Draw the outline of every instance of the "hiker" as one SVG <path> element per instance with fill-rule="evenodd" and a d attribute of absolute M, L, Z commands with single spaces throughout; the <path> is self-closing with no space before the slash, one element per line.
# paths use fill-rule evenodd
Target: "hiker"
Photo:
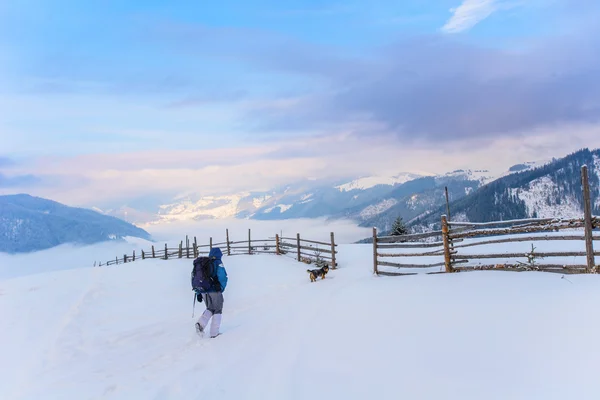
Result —
<path fill-rule="evenodd" d="M 192 287 L 196 294 L 197 301 L 205 303 L 206 309 L 201 316 L 195 325 L 197 333 L 202 336 L 211 318 L 213 319 L 210 327 L 210 337 L 215 338 L 220 334 L 219 330 L 221 322 L 224 299 L 223 294 L 228 280 L 227 273 L 221 259 L 223 254 L 219 247 L 215 247 L 210 250 L 208 257 L 200 257 L 194 260 L 194 270 L 192 276 Z M 198 267 L 203 264 L 204 261 L 206 268 L 202 274 Z M 207 279 L 202 279 L 203 273 Z"/>

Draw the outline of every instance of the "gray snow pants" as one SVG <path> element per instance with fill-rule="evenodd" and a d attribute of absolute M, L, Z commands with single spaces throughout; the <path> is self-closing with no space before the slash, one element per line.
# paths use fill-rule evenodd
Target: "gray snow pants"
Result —
<path fill-rule="evenodd" d="M 202 294 L 203 300 L 206 306 L 207 310 L 214 314 L 222 314 L 224 299 L 222 292 L 211 292 Z"/>

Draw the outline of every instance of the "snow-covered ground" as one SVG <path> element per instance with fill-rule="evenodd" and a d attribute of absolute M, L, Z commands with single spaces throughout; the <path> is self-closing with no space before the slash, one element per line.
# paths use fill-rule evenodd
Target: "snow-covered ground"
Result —
<path fill-rule="evenodd" d="M 310 284 L 305 266 L 286 256 L 232 256 L 224 259 L 229 275 L 221 337 L 201 340 L 194 333 L 189 279 L 191 260 L 148 260 L 111 267 L 74 269 L 36 273 L 0 280 L 0 399 L 472 399 L 600 399 L 596 373 L 600 352 L 600 343 L 594 339 L 600 328 L 597 307 L 600 302 L 600 276 L 567 276 L 544 273 L 475 272 L 446 275 L 421 275 L 401 277 L 373 277 L 371 245 L 340 245 L 340 269 L 330 272 L 325 280 Z M 35 262 L 39 272 L 45 270 L 34 254 L 22 257 L 21 263 Z M 203 309 L 202 303 L 196 306 L 196 317 Z"/>

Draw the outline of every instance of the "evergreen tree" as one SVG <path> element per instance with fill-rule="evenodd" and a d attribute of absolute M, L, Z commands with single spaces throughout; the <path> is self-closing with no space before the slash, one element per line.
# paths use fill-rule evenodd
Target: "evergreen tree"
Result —
<path fill-rule="evenodd" d="M 391 235 L 394 236 L 407 235 L 408 231 L 405 225 L 401 216 L 397 217 L 393 224 L 391 232 Z"/>

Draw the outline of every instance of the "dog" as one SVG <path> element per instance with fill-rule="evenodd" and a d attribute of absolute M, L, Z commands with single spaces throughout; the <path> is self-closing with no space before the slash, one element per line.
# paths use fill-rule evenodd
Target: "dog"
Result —
<path fill-rule="evenodd" d="M 329 272 L 329 266 L 326 265 L 319 269 L 308 270 L 306 271 L 310 274 L 309 275 L 311 282 L 315 282 L 319 276 L 320 278 L 324 279 L 326 274 Z"/>

